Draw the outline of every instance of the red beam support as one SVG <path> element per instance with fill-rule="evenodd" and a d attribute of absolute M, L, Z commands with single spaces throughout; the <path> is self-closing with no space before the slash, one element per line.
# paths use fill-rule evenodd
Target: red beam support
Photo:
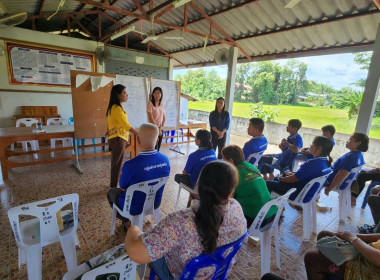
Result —
<path fill-rule="evenodd" d="M 83 25 L 73 16 L 70 17 L 81 27 L 83 31 L 87 34 L 95 41 L 96 41 L 96 39 Z"/>

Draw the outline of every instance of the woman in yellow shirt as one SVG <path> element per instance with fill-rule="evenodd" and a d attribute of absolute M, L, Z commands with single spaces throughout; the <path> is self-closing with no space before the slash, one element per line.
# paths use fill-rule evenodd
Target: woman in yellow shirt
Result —
<path fill-rule="evenodd" d="M 122 102 L 127 102 L 128 96 L 125 86 L 118 84 L 113 87 L 111 91 L 109 103 L 106 113 L 107 117 L 108 129 L 108 140 L 111 151 L 111 172 L 110 187 L 113 188 L 117 187 L 121 171 L 121 167 L 124 153 L 124 149 L 126 148 L 128 142 L 129 132 L 136 133 L 136 130 L 130 125 L 128 121 L 128 117 L 121 105 Z"/>

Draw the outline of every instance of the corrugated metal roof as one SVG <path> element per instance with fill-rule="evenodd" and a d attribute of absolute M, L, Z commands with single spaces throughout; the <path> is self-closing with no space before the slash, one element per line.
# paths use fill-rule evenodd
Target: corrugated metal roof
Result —
<path fill-rule="evenodd" d="M 236 43 L 248 56 L 254 59 L 267 59 L 318 53 L 328 52 L 346 52 L 371 48 L 375 39 L 377 27 L 380 22 L 380 12 L 371 0 L 302 0 L 291 9 L 283 8 L 289 0 L 193 0 L 193 3 L 210 16 L 213 23 L 212 34 L 210 34 L 211 23 L 189 2 L 188 7 L 188 18 L 187 31 L 174 30 L 169 27 L 154 23 L 154 32 L 160 36 L 158 40 L 151 42 L 175 59 L 174 66 L 196 66 L 214 63 L 214 55 L 217 50 L 228 47 Z M 101 16 L 102 26 L 100 39 L 98 28 L 98 14 L 78 15 L 74 17 L 91 33 L 96 40 L 104 40 L 109 43 L 106 37 L 128 24 L 133 24 L 137 30 L 147 34 L 151 28 L 150 20 L 136 20 L 131 16 L 126 16 L 120 13 L 91 5 L 90 0 L 66 0 L 64 5 L 59 14 L 78 11 L 104 11 L 109 17 Z M 30 17 L 37 14 L 41 0 L 1 0 L 9 9 L 11 13 L 20 12 L 20 6 Z M 174 25 L 181 29 L 184 24 L 185 4 L 164 14 L 158 20 Z M 36 29 L 42 31 L 64 30 L 67 22 L 66 17 L 57 16 L 49 22 L 44 19 L 38 19 Z M 110 5 L 115 8 L 140 14 L 133 0 L 109 0 Z M 131 33 L 128 36 L 128 47 L 147 51 L 147 44 L 142 44 L 140 35 Z M 57 8 L 59 0 L 44 0 L 40 14 L 52 14 Z M 213 36 L 223 43 L 208 38 L 206 49 L 202 48 L 206 39 L 193 33 L 197 32 Z M 138 0 L 147 13 L 149 9 L 149 0 Z M 124 47 L 125 39 L 119 38 L 110 43 Z M 165 0 L 154 0 L 154 8 L 168 2 Z M 239 55 L 239 61 L 247 61 L 246 55 L 240 50 Z M 184 37 L 180 40 L 167 40 L 165 36 Z M 31 20 L 20 26 L 26 28 L 32 28 Z M 82 28 L 72 21 L 71 28 Z M 154 13 L 156 17 L 164 8 Z M 94 0 L 95 5 L 104 1 Z M 234 41 L 229 42 L 229 37 Z"/>

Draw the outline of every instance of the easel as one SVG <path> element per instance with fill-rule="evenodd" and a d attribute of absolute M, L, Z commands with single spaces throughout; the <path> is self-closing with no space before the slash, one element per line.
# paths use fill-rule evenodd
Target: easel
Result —
<path fill-rule="evenodd" d="M 180 154 L 185 155 L 185 153 L 184 153 L 180 150 L 179 143 L 179 133 L 180 129 L 176 129 L 175 131 L 177 138 L 176 146 L 174 148 L 170 148 L 170 150 Z"/>

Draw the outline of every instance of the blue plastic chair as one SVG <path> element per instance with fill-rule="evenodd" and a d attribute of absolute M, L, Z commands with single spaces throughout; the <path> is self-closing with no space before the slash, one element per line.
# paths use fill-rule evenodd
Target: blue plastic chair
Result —
<path fill-rule="evenodd" d="M 77 143 L 77 147 L 81 146 L 80 145 L 84 146 L 85 144 L 85 139 L 76 139 Z M 68 124 L 70 125 L 74 123 L 74 118 L 72 117 L 71 116 L 68 120 Z M 102 143 L 104 143 L 105 143 L 105 139 L 103 136 L 102 138 Z M 95 144 L 95 138 L 92 138 L 92 143 Z M 79 156 L 80 154 L 80 150 L 78 147 L 77 152 Z M 92 147 L 94 148 L 94 153 L 96 153 L 97 152 L 96 147 Z M 75 138 L 73 138 L 73 141 L 75 141 Z M 103 142 L 103 138 L 104 138 L 104 142 Z"/>
<path fill-rule="evenodd" d="M 233 258 L 242 246 L 242 242 L 249 234 L 248 230 L 244 235 L 237 240 L 229 244 L 222 246 L 218 248 L 211 254 L 203 254 L 191 260 L 185 267 L 181 274 L 179 279 L 182 280 L 194 279 L 196 275 L 198 270 L 207 267 L 215 267 L 214 276 L 213 274 L 212 280 L 222 280 L 227 279 L 226 277 L 228 269 Z M 151 268 L 149 280 L 154 280 L 157 275 L 153 268 Z M 228 255 L 224 256 L 225 252 L 230 250 L 232 248 Z"/>
<path fill-rule="evenodd" d="M 372 188 L 373 188 L 378 185 L 380 185 L 380 182 L 378 181 L 372 181 L 370 185 L 368 186 L 365 196 L 364 196 L 361 208 L 364 209 L 365 209 L 365 208 L 367 204 L 368 196 L 370 195 Z"/>

